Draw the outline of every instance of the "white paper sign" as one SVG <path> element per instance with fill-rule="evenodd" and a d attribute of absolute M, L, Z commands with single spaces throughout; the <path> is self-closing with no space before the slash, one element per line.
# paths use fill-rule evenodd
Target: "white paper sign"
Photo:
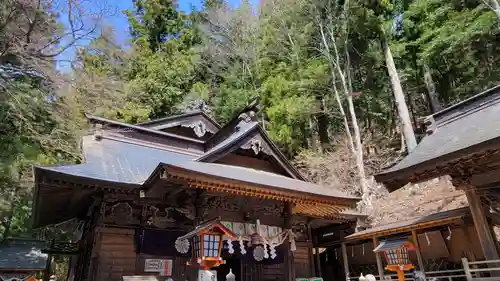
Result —
<path fill-rule="evenodd" d="M 214 270 L 199 270 L 198 275 L 198 280 L 196 281 L 217 281 L 217 272 Z"/>
<path fill-rule="evenodd" d="M 173 260 L 153 259 L 145 259 L 144 273 L 145 272 L 156 272 L 160 273 L 160 276 L 170 276 L 172 273 Z"/>
<path fill-rule="evenodd" d="M 145 259 L 144 273 L 145 272 L 159 272 L 160 270 L 160 259 Z"/>

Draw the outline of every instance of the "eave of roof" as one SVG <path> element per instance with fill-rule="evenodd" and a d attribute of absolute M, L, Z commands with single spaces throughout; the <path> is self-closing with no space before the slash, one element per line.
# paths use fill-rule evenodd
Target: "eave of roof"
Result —
<path fill-rule="evenodd" d="M 199 188 L 218 189 L 217 191 L 236 193 L 240 192 L 241 195 L 265 197 L 286 201 L 306 203 L 337 204 L 345 206 L 336 211 L 340 212 L 349 207 L 354 207 L 356 203 L 360 201 L 360 198 L 348 195 L 334 189 L 324 187 L 311 183 L 263 171 L 243 167 L 220 164 L 189 161 L 180 163 L 170 164 L 160 164 L 153 174 L 143 185 L 146 190 L 150 184 L 163 177 L 169 180 L 179 179 L 182 181 L 188 181 L 191 186 Z"/>
<path fill-rule="evenodd" d="M 224 234 L 232 238 L 232 239 L 236 239 L 237 238 L 236 234 L 235 234 L 223 224 L 220 222 L 220 218 L 216 218 L 211 220 L 210 220 L 199 225 L 195 227 L 195 229 L 188 233 L 178 238 L 176 238 L 180 240 L 187 239 L 193 238 L 192 237 L 200 234 L 200 233 L 208 231 L 216 227 L 220 229 Z"/>
<path fill-rule="evenodd" d="M 470 210 L 469 207 L 466 207 L 419 217 L 399 222 L 392 223 L 375 227 L 346 236 L 346 240 L 362 240 L 376 237 L 380 237 L 409 232 L 412 230 L 423 229 L 444 225 L 460 221 L 466 216 L 470 214 Z"/>
<path fill-rule="evenodd" d="M 185 118 L 188 117 L 199 115 L 203 116 L 206 119 L 219 129 L 222 127 L 222 126 L 204 112 L 202 111 L 194 111 L 188 113 L 177 115 L 161 118 L 147 121 L 135 124 L 137 126 L 146 126 L 150 125 L 164 122 L 168 121 L 172 121 Z"/>
<path fill-rule="evenodd" d="M 262 127 L 259 122 L 255 121 L 254 122 L 244 123 L 241 125 L 243 129 L 242 129 L 241 133 L 236 132 L 233 137 L 229 137 L 215 146 L 204 154 L 196 159 L 196 161 L 203 162 L 213 162 L 221 158 L 228 153 L 237 149 L 240 142 L 257 130 L 260 135 L 271 149 L 278 161 L 283 167 L 283 169 L 289 173 L 292 177 L 304 181 L 308 181 L 291 163 L 272 140 L 267 133 Z"/>
<path fill-rule="evenodd" d="M 144 127 L 140 127 L 142 126 L 128 124 L 100 117 L 94 116 L 89 114 L 85 114 L 86 118 L 90 121 L 95 122 L 99 122 L 116 126 L 132 129 L 143 132 L 156 135 L 179 139 L 186 141 L 204 144 L 205 142 L 201 140 L 193 138 L 178 135 L 166 132 L 151 129 Z"/>
<path fill-rule="evenodd" d="M 430 135 L 425 136 L 413 151 L 397 164 L 375 176 L 376 180 L 385 184 L 391 192 L 410 182 L 417 182 L 427 180 L 432 178 L 446 175 L 453 171 L 452 165 L 487 151 L 495 151 L 500 149 L 500 118 L 500 86 L 496 86 L 467 100 L 438 112 L 432 116 L 435 120 L 436 128 Z"/>
<path fill-rule="evenodd" d="M 243 124 L 240 131 L 234 133 L 223 141 L 212 148 L 204 154 L 199 157 L 195 159 L 195 161 L 202 162 L 210 162 L 214 161 L 213 157 L 217 155 L 218 159 L 224 155 L 222 152 L 235 145 L 240 141 L 252 133 L 259 126 L 258 122 L 252 122 Z"/>

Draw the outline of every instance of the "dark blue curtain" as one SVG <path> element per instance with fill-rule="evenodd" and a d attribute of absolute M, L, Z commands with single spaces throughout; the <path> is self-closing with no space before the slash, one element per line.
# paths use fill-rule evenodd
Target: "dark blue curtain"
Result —
<path fill-rule="evenodd" d="M 150 229 L 145 229 L 137 228 L 135 234 L 136 252 L 146 254 L 160 256 L 167 256 L 171 257 L 182 256 L 191 257 L 191 249 L 185 254 L 181 254 L 176 250 L 174 245 L 177 238 L 186 234 L 186 232 L 180 231 L 170 231 Z M 246 255 L 241 255 L 239 244 L 239 242 L 233 240 L 232 244 L 235 251 L 231 256 L 228 252 L 227 242 L 224 242 L 224 247 L 221 256 L 224 258 L 235 257 L 249 263 L 260 263 L 270 265 L 284 263 L 284 255 L 287 250 L 283 245 L 276 247 L 276 258 L 272 259 L 271 258 L 265 259 L 260 262 L 256 261 L 253 256 L 253 247 L 246 247 Z"/>

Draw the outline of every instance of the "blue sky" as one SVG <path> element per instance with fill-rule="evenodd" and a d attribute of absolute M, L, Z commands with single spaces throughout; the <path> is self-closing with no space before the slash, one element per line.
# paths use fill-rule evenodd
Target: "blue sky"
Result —
<path fill-rule="evenodd" d="M 115 16 L 107 18 L 105 23 L 112 25 L 115 29 L 117 39 L 120 43 L 124 43 L 128 38 L 129 33 L 128 28 L 128 22 L 126 16 L 120 13 Z M 191 11 L 191 7 L 200 8 L 202 4 L 200 0 L 180 0 L 178 4 L 180 10 L 187 12 Z M 133 9 L 133 5 L 132 0 L 112 0 L 109 5 L 113 5 L 118 11 L 122 11 L 130 9 Z M 239 2 L 238 0 L 230 0 L 230 4 L 235 4 Z"/>
<path fill-rule="evenodd" d="M 132 0 L 108 0 L 107 4 L 109 4 L 113 10 L 119 11 L 116 14 L 105 19 L 105 24 L 113 26 L 117 42 L 121 44 L 126 44 L 129 38 L 128 20 L 122 11 L 134 9 Z M 58 68 L 62 71 L 67 71 L 70 67 L 67 61 L 71 60 L 75 53 L 75 49 L 69 49 L 59 56 L 60 61 L 58 64 Z M 178 0 L 178 5 L 179 9 L 186 12 L 190 12 L 193 6 L 197 10 L 202 7 L 202 0 Z M 226 0 L 231 6 L 235 7 L 239 6 L 241 0 Z M 256 6 L 259 0 L 249 0 Z M 89 2 L 94 3 L 100 0 L 94 0 Z M 96 4 L 91 4 L 90 9 L 95 7 L 91 6 Z M 62 19 L 64 23 L 64 14 Z M 80 44 L 85 44 L 84 42 L 80 42 Z"/>

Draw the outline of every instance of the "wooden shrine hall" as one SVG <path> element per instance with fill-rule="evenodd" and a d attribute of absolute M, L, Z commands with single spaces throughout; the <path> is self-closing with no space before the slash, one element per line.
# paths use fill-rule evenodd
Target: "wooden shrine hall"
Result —
<path fill-rule="evenodd" d="M 455 187 L 464 191 L 467 197 L 479 242 L 486 260 L 499 260 L 496 239 L 493 235 L 487 221 L 487 213 L 491 211 L 497 212 L 500 194 L 500 87 L 499 85 L 484 92 L 434 114 L 426 118 L 425 123 L 426 134 L 417 147 L 396 165 L 375 176 L 376 181 L 383 183 L 390 191 L 394 191 L 411 182 L 415 183 L 442 176 L 450 176 Z"/>
<path fill-rule="evenodd" d="M 72 261 L 71 274 L 73 281 L 120 281 L 123 277 L 151 275 L 162 276 L 163 280 L 195 280 L 205 278 L 197 274 L 216 274 L 218 281 L 223 281 L 232 273 L 237 281 L 289 281 L 317 276 L 313 255 L 312 230 L 325 226 L 340 224 L 353 224 L 361 215 L 355 212 L 354 208 L 359 199 L 345 194 L 332 187 L 323 187 L 307 181 L 287 159 L 272 141 L 256 119 L 257 105 L 255 101 L 241 111 L 226 126 L 221 126 L 203 112 L 193 112 L 132 125 L 88 115 L 87 119 L 92 125 L 92 133 L 82 139 L 83 164 L 35 168 L 34 227 L 40 227 L 78 219 L 79 255 Z"/>

